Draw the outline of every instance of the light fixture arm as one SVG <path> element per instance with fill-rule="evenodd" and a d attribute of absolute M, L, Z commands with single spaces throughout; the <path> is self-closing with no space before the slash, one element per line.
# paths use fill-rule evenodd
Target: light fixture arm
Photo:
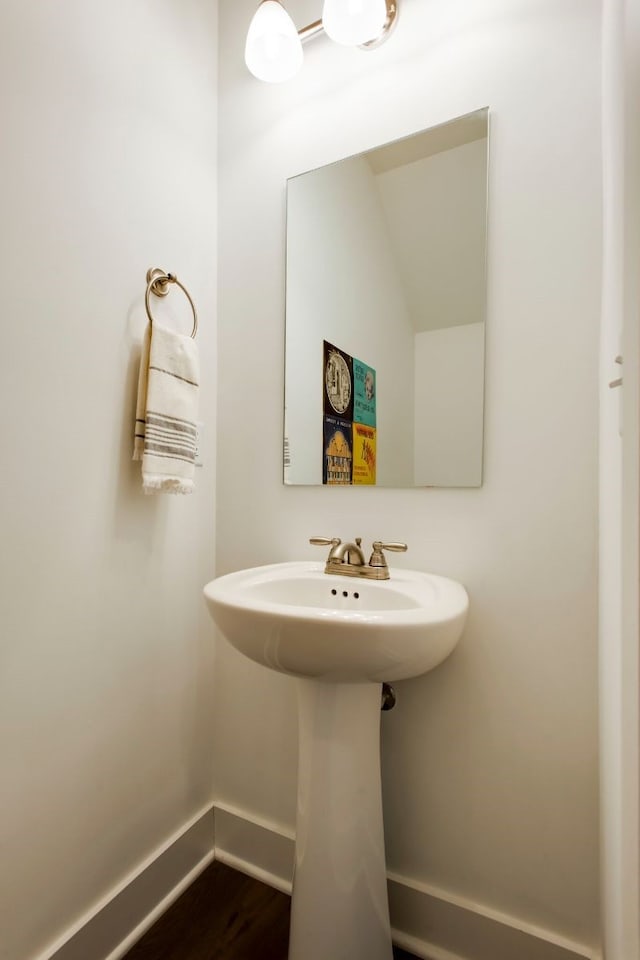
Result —
<path fill-rule="evenodd" d="M 386 0 L 387 16 L 381 35 L 365 43 L 360 45 L 360 49 L 370 50 L 377 47 L 383 43 L 390 35 L 397 22 L 398 16 L 398 9 L 400 0 Z M 318 20 L 298 30 L 298 34 L 302 43 L 304 44 L 314 39 L 325 32 L 323 25 L 322 20 Z"/>
<path fill-rule="evenodd" d="M 320 19 L 298 30 L 298 34 L 302 43 L 304 44 L 319 35 L 324 33 L 324 30 L 322 20 Z"/>

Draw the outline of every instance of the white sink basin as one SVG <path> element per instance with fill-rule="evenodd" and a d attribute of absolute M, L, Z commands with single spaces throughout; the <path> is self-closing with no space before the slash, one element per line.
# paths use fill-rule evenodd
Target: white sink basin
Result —
<path fill-rule="evenodd" d="M 325 574 L 323 562 L 312 561 L 280 563 L 240 571 L 212 580 L 203 590 L 214 621 L 228 641 L 249 659 L 274 670 L 296 676 L 339 682 L 383 682 L 415 677 L 433 668 L 450 654 L 462 633 L 469 601 L 465 590 L 458 582 L 432 574 L 392 568 L 390 581 L 379 581 Z"/>

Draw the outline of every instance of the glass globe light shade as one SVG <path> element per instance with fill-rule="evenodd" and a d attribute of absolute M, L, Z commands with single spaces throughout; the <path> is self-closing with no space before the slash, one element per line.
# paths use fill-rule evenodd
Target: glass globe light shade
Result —
<path fill-rule="evenodd" d="M 363 44 L 378 38 L 382 34 L 387 18 L 387 11 L 386 0 L 325 0 L 323 9 L 322 20 L 324 30 L 331 39 L 339 44 L 353 46 Z"/>
<path fill-rule="evenodd" d="M 303 58 L 302 45 L 296 27 L 279 0 L 263 0 L 257 10 L 250 24 L 245 47 L 245 61 L 248 68 L 255 77 L 265 82 L 281 82 L 292 78 L 302 66 Z"/>

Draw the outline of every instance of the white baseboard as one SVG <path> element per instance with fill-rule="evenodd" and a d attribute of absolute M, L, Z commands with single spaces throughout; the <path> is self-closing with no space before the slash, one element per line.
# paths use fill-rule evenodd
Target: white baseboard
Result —
<path fill-rule="evenodd" d="M 294 855 L 295 834 L 282 825 L 256 817 L 234 806 L 216 802 L 214 806 L 215 832 L 215 859 L 286 893 L 291 894 Z"/>
<path fill-rule="evenodd" d="M 294 835 L 290 829 L 219 801 L 201 811 L 36 960 L 120 960 L 214 858 L 277 889 L 290 893 L 294 854 Z M 602 960 L 601 952 L 515 918 L 398 874 L 388 873 L 389 900 L 394 943 L 423 960 Z"/>
<path fill-rule="evenodd" d="M 601 960 L 601 953 L 585 945 L 572 941 L 545 929 L 395 873 L 387 873 L 393 938 L 396 944 L 423 960 L 553 960 Z M 294 834 L 280 824 L 258 818 L 243 810 L 217 801 L 215 807 L 215 858 L 280 890 L 290 893 L 294 853 Z"/>
<path fill-rule="evenodd" d="M 213 807 L 209 806 L 199 812 L 96 905 L 55 943 L 51 945 L 37 960 L 120 960 L 153 924 L 197 877 L 214 858 L 214 816 Z"/>
<path fill-rule="evenodd" d="M 517 917 L 499 912 L 480 904 L 395 873 L 388 872 L 389 903 L 395 943 L 424 960 L 556 960 L 602 960 L 601 953 L 586 945 L 573 941 L 545 928 L 524 921 Z"/>

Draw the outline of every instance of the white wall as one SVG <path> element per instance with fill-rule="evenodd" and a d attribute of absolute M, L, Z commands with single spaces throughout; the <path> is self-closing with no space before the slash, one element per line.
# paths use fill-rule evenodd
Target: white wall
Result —
<path fill-rule="evenodd" d="M 287 370 L 285 389 L 287 401 L 287 428 L 291 461 L 288 480 L 297 483 L 322 483 L 322 354 L 325 339 L 376 370 L 377 402 L 377 484 L 411 486 L 413 473 L 413 335 L 403 289 L 373 173 L 365 158 L 355 157 L 346 162 L 289 180 L 287 204 L 287 322 L 286 326 Z"/>
<path fill-rule="evenodd" d="M 0 956 L 5 960 L 29 960 L 53 942 L 211 799 L 211 633 L 200 590 L 213 573 L 214 529 L 215 308 L 216 4 L 197 0 L 128 0 L 112 4 L 75 0 L 62 5 L 5 0 L 1 13 L 0 110 L 2 133 L 0 196 L 0 262 L 3 344 L 0 353 L 2 464 L 0 611 Z M 151 265 L 174 271 L 186 283 L 200 311 L 205 463 L 192 498 L 144 497 L 131 453 L 137 359 L 144 325 L 145 272 Z M 178 323 L 190 323 L 176 290 L 165 306 Z"/>
<path fill-rule="evenodd" d="M 395 250 L 411 318 L 416 330 L 438 329 L 446 325 L 465 324 L 484 321 L 486 302 L 486 242 L 488 141 L 483 138 L 432 155 L 404 166 L 381 173 L 376 179 L 388 223 L 392 246 Z"/>
<path fill-rule="evenodd" d="M 415 483 L 419 486 L 478 486 L 482 481 L 484 381 L 484 349 L 485 323 L 477 322 L 427 331 L 415 334 L 415 415 L 414 419 Z"/>
<path fill-rule="evenodd" d="M 309 535 L 406 539 L 411 551 L 394 562 L 453 576 L 465 584 L 472 600 L 468 630 L 453 657 L 430 675 L 399 685 L 399 705 L 384 718 L 383 765 L 388 857 L 391 869 L 590 946 L 598 943 L 596 660 L 596 482 L 597 358 L 600 256 L 599 4 L 594 0 L 478 0 L 405 0 L 395 36 L 377 52 L 346 51 L 322 39 L 307 48 L 304 74 L 289 86 L 263 86 L 246 73 L 241 57 L 254 0 L 224 0 L 221 6 L 220 447 L 218 534 L 220 572 L 254 564 L 319 555 L 306 543 Z M 296 173 L 487 105 L 491 107 L 491 128 L 485 482 L 479 490 L 308 489 L 282 486 L 282 427 L 285 179 Z M 216 674 L 216 793 L 221 800 L 291 827 L 295 812 L 296 746 L 294 685 L 288 679 L 259 670 L 220 643 Z M 300 25 L 318 17 L 317 3 L 290 0 L 289 8 Z"/>

